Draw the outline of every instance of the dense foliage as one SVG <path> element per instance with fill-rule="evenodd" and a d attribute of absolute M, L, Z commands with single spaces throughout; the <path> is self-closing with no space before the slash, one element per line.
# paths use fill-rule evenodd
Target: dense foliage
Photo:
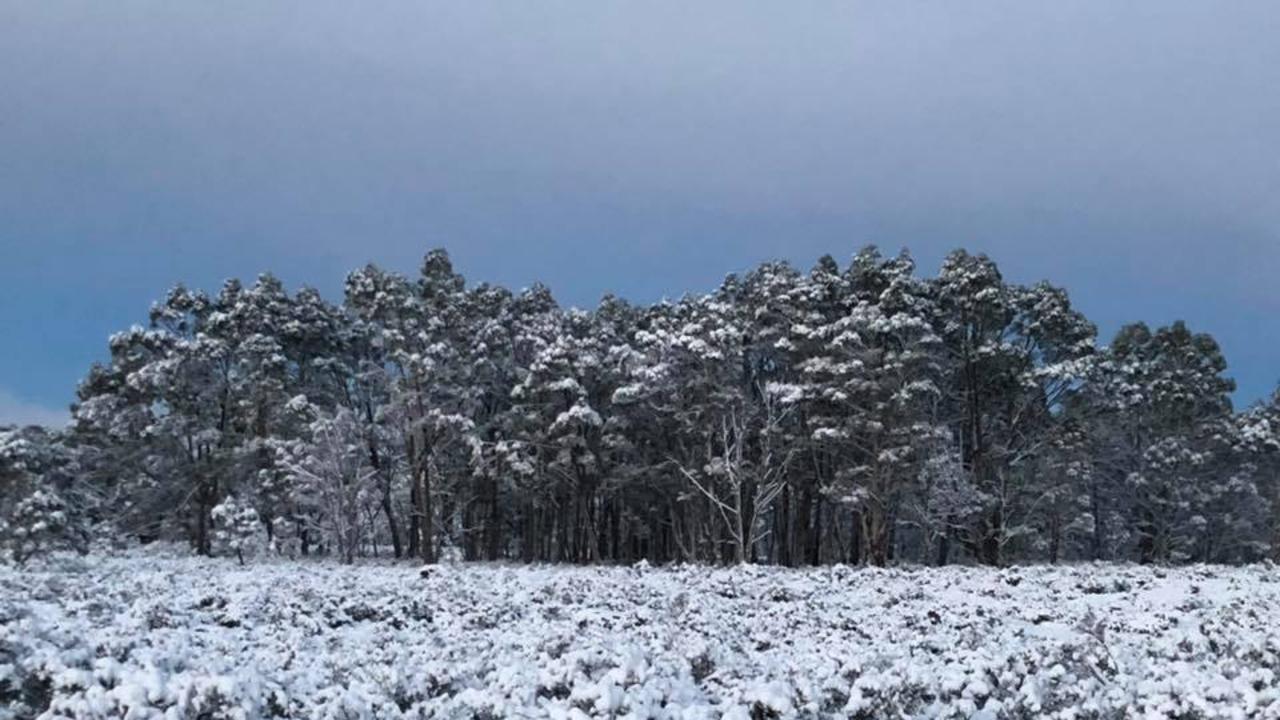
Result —
<path fill-rule="evenodd" d="M 961 561 L 991 564 L 1079 559 L 1239 562 L 1275 556 L 1280 547 L 1276 451 L 1280 446 L 1280 406 L 1273 402 L 1233 412 L 1225 360 L 1213 339 L 1183 326 L 1125 326 L 1107 348 L 1097 346 L 1094 327 L 1056 286 L 1008 284 L 988 257 L 955 251 L 934 278 L 919 277 L 909 256 L 885 257 L 869 247 L 844 268 L 825 257 L 807 274 L 780 262 L 728 277 L 716 291 L 641 308 L 609 295 L 593 310 L 562 309 L 542 285 L 516 293 L 491 285 L 466 286 L 442 250 L 429 253 L 416 280 L 369 266 L 349 274 L 340 307 L 307 288 L 292 294 L 268 274 L 249 287 L 230 280 L 215 297 L 178 286 L 152 308 L 149 324 L 111 337 L 110 362 L 94 367 L 80 387 L 72 427 L 57 436 L 18 429 L 0 435 L 0 468 L 6 540 L 18 558 L 67 535 L 186 539 L 201 553 L 374 556 L 598 562 L 944 563 Z M 48 506 L 45 515 L 21 509 L 23 503 Z"/>

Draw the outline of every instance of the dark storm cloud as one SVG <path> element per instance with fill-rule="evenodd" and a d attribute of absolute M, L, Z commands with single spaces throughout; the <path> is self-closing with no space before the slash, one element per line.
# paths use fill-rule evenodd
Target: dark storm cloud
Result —
<path fill-rule="evenodd" d="M 0 201 L 0 317 L 15 349 L 0 358 L 0 385 L 17 397 L 59 403 L 110 330 L 143 318 L 148 301 L 178 279 L 204 286 L 267 269 L 336 294 L 343 271 L 368 260 L 410 271 L 427 246 L 446 245 L 469 277 L 520 286 L 543 279 L 567 302 L 589 304 L 608 289 L 642 301 L 710 287 L 725 273 L 778 255 L 806 265 L 825 252 L 844 258 L 862 243 L 911 247 L 928 271 L 955 245 L 988 251 L 1015 280 L 1052 279 L 1109 332 L 1125 321 L 1186 319 L 1222 340 L 1246 401 L 1265 393 L 1277 378 L 1280 303 L 1270 285 L 1280 268 L 1280 7 L 1270 2 L 1151 2 L 1136 3 L 404 3 L 11 3 L 0 7 Z"/>

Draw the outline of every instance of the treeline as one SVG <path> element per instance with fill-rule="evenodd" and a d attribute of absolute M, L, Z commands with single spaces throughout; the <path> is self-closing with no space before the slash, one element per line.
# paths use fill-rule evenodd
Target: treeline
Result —
<path fill-rule="evenodd" d="M 340 307 L 307 288 L 291 295 L 269 274 L 249 287 L 230 280 L 215 297 L 178 286 L 152 308 L 149 323 L 111 337 L 109 363 L 93 367 L 80 387 L 71 427 L 59 434 L 19 429 L 0 434 L 1 529 L 17 557 L 65 542 L 184 537 L 200 553 L 370 556 L 573 562 L 947 563 L 1100 560 L 1246 562 L 1280 553 L 1280 402 L 1233 412 L 1225 360 L 1214 340 L 1179 323 L 1159 329 L 1130 324 L 1102 349 L 1091 324 L 1056 286 L 1008 284 L 988 257 L 955 251 L 934 278 L 918 277 L 909 255 L 887 258 L 868 247 L 843 268 L 826 256 L 807 274 L 780 262 L 728 277 L 714 292 L 641 307 L 607 295 L 593 311 L 561 308 L 542 285 L 516 293 L 490 285 L 466 286 L 443 251 L 431 251 L 414 279 L 369 266 L 349 274 Z"/>

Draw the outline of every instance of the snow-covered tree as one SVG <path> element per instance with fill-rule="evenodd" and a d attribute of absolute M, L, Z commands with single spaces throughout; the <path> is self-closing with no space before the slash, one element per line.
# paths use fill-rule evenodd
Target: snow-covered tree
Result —
<path fill-rule="evenodd" d="M 87 373 L 54 470 L 5 471 L 25 488 L 0 499 L 10 516 L 20 498 L 38 498 L 40 517 L 76 516 L 140 539 L 185 538 L 198 553 L 214 552 L 232 506 L 254 511 L 267 545 L 352 558 L 389 546 L 394 555 L 432 562 L 444 547 L 470 558 L 558 561 L 847 562 L 889 564 L 904 558 L 935 562 L 1132 558 L 1147 561 L 1237 561 L 1280 553 L 1278 403 L 1233 413 L 1225 362 L 1213 339 L 1177 324 L 1158 330 L 1129 325 L 1105 351 L 1095 347 L 1094 328 L 1059 287 L 1008 283 L 990 258 L 957 250 L 934 278 L 917 277 L 910 255 L 885 256 L 867 247 L 845 268 L 826 256 L 807 274 L 776 261 L 728 277 L 714 291 L 640 306 L 607 296 L 594 310 L 562 309 L 542 284 L 516 293 L 492 285 L 467 286 L 443 249 L 428 252 L 415 278 L 367 266 L 349 274 L 340 306 L 305 287 L 292 294 L 269 273 L 248 286 L 231 279 L 213 296 L 178 286 L 152 307 L 149 324 L 112 335 L 109 359 Z"/>
<path fill-rule="evenodd" d="M 56 549 L 86 550 L 89 538 L 88 513 L 92 510 L 90 497 L 86 497 L 77 480 L 74 457 L 59 434 L 35 426 L 26 428 L 0 429 L 0 543 L 14 562 L 22 563 L 41 553 Z"/>
<path fill-rule="evenodd" d="M 263 526 L 256 510 L 249 504 L 242 503 L 233 495 L 228 495 L 223 501 L 213 508 L 211 516 L 215 529 L 215 545 L 221 553 L 234 554 L 241 565 L 245 563 L 245 557 L 253 555 L 259 544 L 259 537 L 263 530 Z"/>
<path fill-rule="evenodd" d="M 353 562 L 368 535 L 366 519 L 377 498 L 375 479 L 377 471 L 371 466 L 363 432 L 359 422 L 350 410 L 342 408 L 332 415 L 320 412 L 310 424 L 307 437 L 293 441 L 281 447 L 279 461 L 295 482 L 297 505 L 306 521 L 322 541 L 331 544 L 337 556 L 347 563 Z"/>
<path fill-rule="evenodd" d="M 1008 547 L 1032 531 L 1033 510 L 1044 493 L 1030 460 L 1046 450 L 1066 398 L 1081 385 L 1089 370 L 1094 349 L 1095 327 L 1071 306 L 1065 292 L 1044 283 L 1029 287 L 1005 284 L 993 260 L 959 251 L 946 258 L 936 283 L 940 311 L 935 321 L 948 356 L 945 412 L 964 462 L 988 506 L 962 539 L 983 563 L 1000 564 Z"/>
<path fill-rule="evenodd" d="M 1180 322 L 1153 332 L 1141 323 L 1122 328 L 1108 349 L 1090 389 L 1098 405 L 1107 411 L 1109 447 L 1101 455 L 1115 479 L 1125 489 L 1130 513 L 1130 530 L 1140 560 L 1151 562 L 1193 557 L 1197 537 L 1209 528 L 1204 513 L 1209 491 L 1225 479 L 1215 459 L 1230 446 L 1223 438 L 1231 411 L 1229 395 L 1235 384 L 1222 375 L 1227 365 L 1215 341 L 1207 335 L 1193 333 Z"/>

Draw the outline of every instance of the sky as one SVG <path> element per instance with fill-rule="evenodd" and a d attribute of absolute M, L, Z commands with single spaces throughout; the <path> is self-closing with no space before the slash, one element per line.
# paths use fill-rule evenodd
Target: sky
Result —
<path fill-rule="evenodd" d="M 6 0 L 0 8 L 0 422 L 59 422 L 89 364 L 105 357 L 108 334 L 145 320 L 149 304 L 178 282 L 215 291 L 225 279 L 273 271 L 293 287 L 308 283 L 337 301 L 345 272 L 369 262 L 412 273 L 428 248 L 445 246 L 467 278 L 520 288 L 541 280 L 567 305 L 590 306 L 607 291 L 641 302 L 714 288 L 726 273 L 780 257 L 807 269 L 823 253 L 845 260 L 864 244 L 910 249 L 928 274 L 956 246 L 989 253 L 1011 281 L 1062 284 L 1106 338 L 1125 322 L 1185 320 L 1223 345 L 1242 406 L 1271 392 L 1280 375 L 1280 5 L 1271 0 L 1087 2 L 640 2 L 443 2 L 392 0 L 372 5 L 324 0 L 208 3 Z"/>

